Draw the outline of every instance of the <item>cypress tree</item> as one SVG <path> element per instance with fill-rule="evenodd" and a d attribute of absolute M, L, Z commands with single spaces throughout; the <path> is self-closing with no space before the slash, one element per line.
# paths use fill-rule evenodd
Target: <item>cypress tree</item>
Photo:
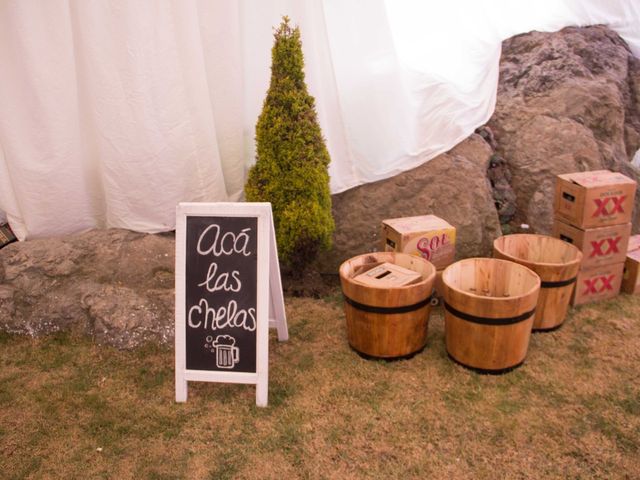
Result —
<path fill-rule="evenodd" d="M 290 26 L 286 15 L 274 35 L 270 84 L 256 128 L 256 163 L 250 170 L 245 188 L 246 200 L 251 201 L 267 201 L 272 203 L 279 255 L 283 264 L 299 272 L 315 259 L 320 250 L 331 248 L 334 225 L 331 209 L 328 168 L 330 158 L 317 119 L 314 98 L 308 93 L 303 69 L 304 63 L 299 28 Z"/>

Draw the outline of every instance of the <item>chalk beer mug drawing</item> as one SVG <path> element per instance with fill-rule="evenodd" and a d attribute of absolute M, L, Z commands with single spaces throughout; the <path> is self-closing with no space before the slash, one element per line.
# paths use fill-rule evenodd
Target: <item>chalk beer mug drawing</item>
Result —
<path fill-rule="evenodd" d="M 216 367 L 223 369 L 233 369 L 235 365 L 239 362 L 239 348 L 235 344 L 235 338 L 228 335 L 218 335 L 212 345 L 213 349 L 215 349 L 216 361 Z"/>

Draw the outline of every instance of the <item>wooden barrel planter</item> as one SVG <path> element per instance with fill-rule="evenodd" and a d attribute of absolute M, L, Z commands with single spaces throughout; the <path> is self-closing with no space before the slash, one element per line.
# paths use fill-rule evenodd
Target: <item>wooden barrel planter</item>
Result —
<path fill-rule="evenodd" d="M 513 262 L 487 258 L 471 258 L 454 263 L 444 270 L 443 275 L 445 318 L 445 336 L 447 352 L 457 362 L 467 367 L 487 373 L 503 373 L 521 365 L 526 357 L 540 286 L 540 279 L 532 270 Z"/>
<path fill-rule="evenodd" d="M 409 356 L 423 349 L 426 344 L 428 324 L 431 307 L 430 302 L 434 286 L 436 270 L 432 264 L 423 258 L 406 254 L 390 252 L 380 252 L 361 255 L 350 259 L 343 263 L 339 270 L 341 283 L 345 301 L 344 306 L 347 328 L 348 342 L 353 349 L 366 356 L 381 358 L 396 358 Z M 421 274 L 415 284 L 389 288 L 377 288 L 354 281 L 355 277 L 380 265 L 385 262 L 394 264 Z"/>
<path fill-rule="evenodd" d="M 541 289 L 532 330 L 539 331 L 546 331 L 555 329 L 561 326 L 566 316 L 579 269 L 582 261 L 582 252 L 575 246 L 559 239 L 543 235 L 527 234 L 515 234 L 500 237 L 494 241 L 494 257 L 514 261 L 529 268 L 538 274 L 541 280 Z"/>

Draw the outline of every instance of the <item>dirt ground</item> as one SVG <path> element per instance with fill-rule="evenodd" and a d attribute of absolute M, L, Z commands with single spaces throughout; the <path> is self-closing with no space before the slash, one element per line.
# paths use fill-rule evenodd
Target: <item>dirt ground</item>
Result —
<path fill-rule="evenodd" d="M 479 375 L 451 362 L 445 351 L 443 315 L 439 308 L 432 311 L 427 348 L 411 359 L 391 362 L 362 359 L 348 347 L 339 291 L 320 299 L 286 297 L 291 340 L 280 344 L 271 333 L 269 407 L 256 408 L 254 386 L 190 383 L 187 404 L 174 403 L 173 350 L 151 346 L 128 352 L 96 345 L 90 340 L 65 333 L 38 339 L 0 335 L 0 477 L 13 479 L 134 478 L 156 479 L 293 478 L 444 478 L 449 479 L 640 478 L 640 297 L 622 296 L 610 301 L 574 308 L 560 331 L 532 335 L 527 361 L 521 368 L 500 376 Z"/>

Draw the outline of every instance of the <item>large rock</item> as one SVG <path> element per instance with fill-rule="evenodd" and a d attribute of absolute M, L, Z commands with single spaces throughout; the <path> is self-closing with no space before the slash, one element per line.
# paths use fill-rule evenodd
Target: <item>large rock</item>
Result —
<path fill-rule="evenodd" d="M 380 249 L 380 226 L 383 219 L 430 214 L 434 214 L 446 220 L 457 228 L 457 257 L 462 258 L 470 256 L 490 255 L 493 239 L 500 235 L 500 227 L 490 184 L 486 174 L 493 152 L 489 145 L 478 135 L 474 134 L 450 151 L 435 158 L 419 167 L 389 179 L 354 188 L 333 197 L 333 214 L 336 222 L 335 243 L 333 251 L 319 262 L 325 271 L 335 273 L 340 263 L 346 259 L 356 255 Z"/>
<path fill-rule="evenodd" d="M 149 235 L 114 229 L 93 231 L 71 237 L 14 243 L 0 250 L 0 330 L 35 335 L 64 330 L 77 330 L 91 335 L 99 342 L 122 348 L 131 348 L 148 341 L 168 344 L 173 338 L 174 300 L 174 238 L 170 235 Z"/>
<path fill-rule="evenodd" d="M 506 40 L 503 44 L 496 110 L 489 124 L 497 139 L 497 154 L 505 159 L 512 174 L 511 185 L 516 194 L 517 210 L 512 223 L 528 223 L 538 233 L 549 233 L 552 225 L 553 194 L 556 174 L 605 168 L 620 171 L 637 180 L 640 173 L 629 162 L 640 146 L 640 60 L 634 57 L 619 36 L 604 26 L 567 28 L 555 33 L 532 32 Z M 640 195 L 636 204 L 635 230 L 640 226 Z"/>

